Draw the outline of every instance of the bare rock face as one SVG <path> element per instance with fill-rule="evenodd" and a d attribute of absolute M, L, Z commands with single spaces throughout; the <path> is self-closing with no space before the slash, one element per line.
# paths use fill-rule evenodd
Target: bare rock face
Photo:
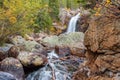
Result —
<path fill-rule="evenodd" d="M 90 25 L 86 33 L 85 34 L 84 43 L 87 49 L 87 51 L 85 55 L 87 60 L 84 66 L 89 68 L 86 70 L 83 71 L 87 73 L 83 73 L 87 76 L 81 75 L 82 71 L 80 71 L 75 75 L 74 80 L 119 80 L 120 78 L 120 76 L 118 75 L 120 71 L 120 18 L 119 18 L 113 14 L 109 14 L 108 16 L 108 12 L 105 16 L 105 14 L 102 16 L 92 18 L 89 24 L 91 24 Z M 78 76 L 77 75 L 81 76 L 78 78 L 77 78 Z M 82 69 L 82 68 L 83 67 L 79 68 Z M 80 79 L 83 78 L 85 79 Z M 119 9 L 118 11 L 120 11 Z"/>
<path fill-rule="evenodd" d="M 8 58 L 4 59 L 1 63 L 1 71 L 7 72 L 15 76 L 15 78 L 17 78 L 19 80 L 23 80 L 24 72 L 22 64 L 18 61 L 20 60 L 15 59 L 10 57 L 11 58 Z"/>
<path fill-rule="evenodd" d="M 90 23 L 90 26 L 88 30 L 85 35 L 86 36 L 85 39 L 85 44 L 87 47 L 89 49 L 94 52 L 98 51 L 96 52 L 100 53 L 105 53 L 111 50 L 111 51 L 120 52 L 120 23 L 119 25 L 120 20 L 114 20 L 116 19 L 110 20 L 108 19 L 110 18 L 101 18 L 95 22 L 94 21 Z M 104 21 L 104 23 L 100 23 L 102 22 Z M 103 24 L 105 25 L 100 25 Z"/>

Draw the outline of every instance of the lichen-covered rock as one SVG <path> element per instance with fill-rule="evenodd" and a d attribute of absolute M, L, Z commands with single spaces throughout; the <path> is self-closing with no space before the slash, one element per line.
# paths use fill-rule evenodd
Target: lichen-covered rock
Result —
<path fill-rule="evenodd" d="M 34 51 L 36 49 L 42 49 L 44 47 L 35 41 L 25 41 L 25 42 L 24 46 L 25 50 L 30 51 Z"/>
<path fill-rule="evenodd" d="M 17 35 L 19 36 L 13 36 L 9 37 L 10 42 L 15 45 L 20 46 L 24 45 L 25 39 L 21 36 Z"/>
<path fill-rule="evenodd" d="M 15 59 L 11 57 L 12 58 L 8 58 L 4 59 L 1 63 L 1 66 L 0 67 L 1 71 L 7 72 L 13 75 L 19 80 L 23 80 L 24 76 L 24 72 L 23 67 L 19 60 Z"/>
<path fill-rule="evenodd" d="M 30 52 L 35 50 L 39 49 L 39 50 L 43 48 L 43 46 L 34 40 L 26 40 L 21 36 L 14 36 L 10 38 L 11 43 L 12 43 L 16 46 L 18 46 L 20 50 L 30 51 Z"/>
<path fill-rule="evenodd" d="M 84 52 L 86 48 L 85 47 L 83 43 L 84 39 L 84 33 L 80 32 L 74 32 L 72 33 L 66 34 L 62 34 L 58 36 L 55 36 L 47 37 L 42 40 L 42 44 L 43 44 L 48 47 L 53 47 L 54 49 L 56 45 L 58 47 L 57 50 L 59 48 L 60 51 L 62 48 L 68 48 L 73 55 L 75 54 L 76 55 L 80 55 L 84 56 Z"/>
<path fill-rule="evenodd" d="M 66 34 L 62 34 L 58 36 L 52 36 L 44 38 L 42 41 L 43 44 L 50 47 L 61 46 L 77 46 L 74 44 L 78 44 L 76 43 L 81 42 L 80 46 L 81 45 L 83 47 L 85 46 L 82 44 L 84 40 L 84 34 L 81 32 L 74 32 L 72 33 Z"/>
<path fill-rule="evenodd" d="M 29 52 L 20 52 L 20 55 L 19 53 L 18 58 L 23 65 L 27 67 L 33 67 L 42 66 L 47 60 L 45 56 L 41 54 Z"/>

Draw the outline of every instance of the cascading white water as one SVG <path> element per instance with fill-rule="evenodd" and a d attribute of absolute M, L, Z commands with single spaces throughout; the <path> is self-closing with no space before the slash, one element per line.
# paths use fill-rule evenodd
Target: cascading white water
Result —
<path fill-rule="evenodd" d="M 68 73 L 67 69 L 61 64 L 65 64 L 60 60 L 59 61 L 59 56 L 56 54 L 54 50 L 50 52 L 50 54 L 49 52 L 47 57 L 48 59 L 48 63 L 45 65 L 46 66 L 37 71 L 30 74 L 26 79 L 27 80 L 71 80 L 70 73 Z"/>
<path fill-rule="evenodd" d="M 69 23 L 68 28 L 66 33 L 75 32 L 76 28 L 77 21 L 80 17 L 80 13 L 76 14 L 78 15 L 72 17 Z"/>
<path fill-rule="evenodd" d="M 69 62 L 70 61 L 66 62 L 68 61 L 62 61 L 60 60 L 58 55 L 56 54 L 54 50 L 52 51 L 49 53 L 48 54 L 47 59 L 48 57 L 48 62 L 45 66 L 45 67 L 42 68 L 37 71 L 30 74 L 28 76 L 26 79 L 27 80 L 72 80 L 72 76 L 71 76 L 73 73 L 73 71 L 69 72 L 69 66 L 71 71 L 72 67 L 75 68 L 71 65 L 78 62 L 73 62 L 72 64 L 72 60 Z M 66 33 L 75 32 L 77 21 L 80 17 L 80 13 L 79 12 L 76 16 L 72 17 L 69 23 L 69 25 Z M 78 66 L 80 62 L 81 64 L 81 61 L 79 61 L 78 64 Z"/>

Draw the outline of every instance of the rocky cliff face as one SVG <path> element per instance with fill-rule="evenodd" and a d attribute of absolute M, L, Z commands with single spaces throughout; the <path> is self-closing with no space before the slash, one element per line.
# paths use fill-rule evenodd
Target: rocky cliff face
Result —
<path fill-rule="evenodd" d="M 117 15 L 116 18 L 114 14 L 107 14 L 109 15 L 102 16 L 92 19 L 91 20 L 90 25 L 85 35 L 84 43 L 87 48 L 87 51 L 85 55 L 87 60 L 77 73 L 75 75 L 74 80 L 120 80 L 120 17 L 119 19 Z"/>

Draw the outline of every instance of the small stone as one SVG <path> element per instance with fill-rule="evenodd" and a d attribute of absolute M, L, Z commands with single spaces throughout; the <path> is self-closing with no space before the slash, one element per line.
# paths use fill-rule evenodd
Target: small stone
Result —
<path fill-rule="evenodd" d="M 17 46 L 13 46 L 9 49 L 8 54 L 8 56 L 11 57 L 17 58 L 18 54 L 19 54 L 19 50 Z"/>

